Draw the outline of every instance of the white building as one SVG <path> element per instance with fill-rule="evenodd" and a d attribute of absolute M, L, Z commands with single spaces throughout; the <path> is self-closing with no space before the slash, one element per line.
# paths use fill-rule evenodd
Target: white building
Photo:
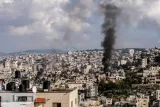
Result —
<path fill-rule="evenodd" d="M 149 107 L 149 96 L 141 95 L 135 99 L 137 100 L 136 107 Z"/>
<path fill-rule="evenodd" d="M 145 68 L 147 65 L 147 59 L 142 59 L 141 66 L 143 68 Z"/>
<path fill-rule="evenodd" d="M 36 95 L 36 99 L 35 103 L 36 107 L 78 107 L 78 91 L 75 87 L 74 89 L 67 89 L 69 90 L 65 89 L 61 90 L 59 89 L 46 92 L 37 92 Z M 39 100 L 39 99 L 43 99 L 44 100 Z"/>
<path fill-rule="evenodd" d="M 18 61 L 13 61 L 12 66 L 14 68 L 18 68 Z"/>
<path fill-rule="evenodd" d="M 127 60 L 121 60 L 120 63 L 121 65 L 125 65 L 127 62 Z"/>
<path fill-rule="evenodd" d="M 79 90 L 83 90 L 84 88 L 83 87 L 83 83 L 68 83 L 68 87 L 71 88 L 77 88 Z"/>
<path fill-rule="evenodd" d="M 32 91 L 23 92 L 5 91 L 0 91 L 0 93 L 1 107 L 78 107 L 78 91 L 75 87 L 74 89 L 59 89 L 47 91 L 39 90 L 35 93 L 31 92 Z"/>
<path fill-rule="evenodd" d="M 4 107 L 29 107 L 29 106 L 31 107 L 31 105 L 34 105 L 34 101 L 35 97 L 34 98 L 34 93 L 30 92 L 23 93 L 19 92 L 15 93 L 17 92 L 9 91 L 0 91 L 1 106 Z"/>
<path fill-rule="evenodd" d="M 10 70 L 11 66 L 11 64 L 9 60 L 6 60 L 5 63 L 5 68 L 6 70 Z"/>
<path fill-rule="evenodd" d="M 4 68 L 4 67 L 3 63 L 0 63 L 0 70 L 1 72 Z"/>
<path fill-rule="evenodd" d="M 134 54 L 134 49 L 129 49 L 129 54 L 132 58 Z"/>
<path fill-rule="evenodd" d="M 84 74 L 88 74 L 90 69 L 91 69 L 92 66 L 91 65 L 87 65 L 86 68 L 85 70 L 84 68 Z"/>
<path fill-rule="evenodd" d="M 96 100 L 88 100 L 79 104 L 81 105 L 78 107 L 103 107 L 103 105 L 101 105 L 99 101 L 95 99 Z"/>
<path fill-rule="evenodd" d="M 156 99 L 160 101 L 160 90 L 156 90 Z"/>
<path fill-rule="evenodd" d="M 112 105 L 112 98 L 106 98 L 106 105 Z"/>
<path fill-rule="evenodd" d="M 89 89 L 90 93 L 90 97 L 94 97 L 98 96 L 98 86 L 91 86 Z"/>

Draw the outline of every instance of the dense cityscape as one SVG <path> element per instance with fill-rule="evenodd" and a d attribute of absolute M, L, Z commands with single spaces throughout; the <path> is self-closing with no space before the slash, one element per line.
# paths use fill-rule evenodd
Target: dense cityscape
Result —
<path fill-rule="evenodd" d="M 2 92 L 0 94 L 2 102 L 0 103 L 6 105 L 9 100 L 12 102 L 16 101 L 21 102 L 30 102 L 29 107 L 34 103 L 38 107 L 41 105 L 49 105 L 54 102 L 59 102 L 54 107 L 73 107 L 159 107 L 160 103 L 160 84 L 160 48 L 157 47 L 152 49 L 120 49 L 114 50 L 111 62 L 110 71 L 106 74 L 103 70 L 102 60 L 103 54 L 103 50 L 89 50 L 50 54 L 29 54 L 10 56 L 0 56 L 0 74 L 1 82 L 0 89 Z M 18 94 L 19 98 L 12 100 L 8 98 L 9 94 L 14 94 Z M 31 89 L 36 86 L 37 93 L 33 96 L 33 93 Z M 61 95 L 63 93 L 67 93 L 69 96 L 69 98 Z M 35 97 L 36 100 L 30 99 L 29 97 Z M 53 94 L 52 98 L 47 93 Z M 48 99 L 52 100 L 52 102 L 46 100 Z M 22 95 L 25 93 L 26 98 Z M 55 99 L 55 96 L 59 98 Z M 68 103 L 68 106 L 65 104 Z"/>
<path fill-rule="evenodd" d="M 160 0 L 0 0 L 0 107 L 160 107 L 160 24 Z"/>

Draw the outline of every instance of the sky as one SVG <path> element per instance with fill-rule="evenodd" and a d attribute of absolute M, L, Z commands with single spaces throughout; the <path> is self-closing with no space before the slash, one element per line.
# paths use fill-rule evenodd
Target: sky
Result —
<path fill-rule="evenodd" d="M 101 26 L 103 22 L 103 12 L 100 5 L 110 3 L 116 5 L 121 11 L 117 19 L 116 41 L 115 48 L 138 48 L 136 47 L 144 48 L 148 48 L 158 46 L 160 45 L 160 1 L 158 0 L 0 0 L 0 52 L 13 52 L 34 49 L 54 49 L 69 50 L 90 49 L 94 49 L 101 48 L 101 43 L 103 40 L 103 35 L 101 32 Z"/>

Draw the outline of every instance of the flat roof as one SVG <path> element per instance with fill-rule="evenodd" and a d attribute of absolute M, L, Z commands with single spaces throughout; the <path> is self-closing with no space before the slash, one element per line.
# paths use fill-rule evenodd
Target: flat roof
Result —
<path fill-rule="evenodd" d="M 42 90 L 44 89 L 37 89 L 37 92 L 35 93 L 69 93 L 77 89 L 75 88 L 71 89 L 54 89 L 47 91 Z M 30 90 L 22 92 L 17 91 L 13 91 L 1 90 L 0 93 L 34 93 Z"/>

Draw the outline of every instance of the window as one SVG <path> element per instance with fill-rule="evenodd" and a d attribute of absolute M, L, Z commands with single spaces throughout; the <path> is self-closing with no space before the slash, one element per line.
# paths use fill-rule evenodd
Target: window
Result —
<path fill-rule="evenodd" d="M 53 103 L 53 107 L 61 107 L 61 103 Z"/>
<path fill-rule="evenodd" d="M 73 107 L 73 101 L 71 101 L 71 107 Z"/>
<path fill-rule="evenodd" d="M 27 99 L 28 102 L 33 102 L 33 97 L 32 96 L 28 96 Z"/>
<path fill-rule="evenodd" d="M 27 96 L 19 96 L 17 100 L 19 102 L 23 101 L 26 102 L 27 100 Z"/>
<path fill-rule="evenodd" d="M 75 98 L 75 104 L 77 104 L 77 98 Z"/>

